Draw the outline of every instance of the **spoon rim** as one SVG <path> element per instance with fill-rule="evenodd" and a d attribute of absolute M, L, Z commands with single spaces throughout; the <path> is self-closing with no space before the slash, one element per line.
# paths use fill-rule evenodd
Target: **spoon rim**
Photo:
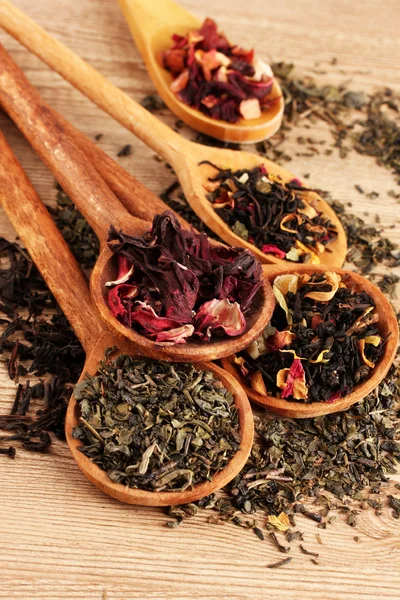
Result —
<path fill-rule="evenodd" d="M 253 300 L 253 305 L 258 304 L 246 321 L 251 321 L 243 334 L 236 336 L 225 336 L 219 340 L 215 339 L 208 342 L 188 342 L 184 344 L 175 344 L 168 346 L 157 344 L 149 338 L 122 324 L 111 312 L 106 301 L 107 290 L 104 286 L 105 271 L 114 255 L 107 247 L 103 247 L 93 269 L 90 279 L 91 294 L 102 321 L 108 330 L 132 343 L 145 355 L 155 359 L 170 361 L 186 361 L 196 363 L 213 360 L 217 360 L 230 355 L 246 347 L 260 335 L 270 320 L 275 306 L 275 298 L 269 280 L 262 274 L 262 283 Z"/>
<path fill-rule="evenodd" d="M 65 430 L 66 438 L 69 448 L 76 463 L 86 478 L 102 491 L 114 498 L 125 503 L 146 506 L 166 506 L 190 503 L 200 499 L 222 488 L 238 474 L 246 463 L 252 447 L 254 436 L 254 423 L 252 410 L 247 396 L 242 387 L 238 385 L 236 379 L 228 372 L 213 363 L 205 362 L 195 363 L 195 367 L 205 371 L 211 371 L 233 395 L 234 403 L 238 409 L 239 417 L 239 429 L 241 436 L 240 447 L 223 469 L 214 475 L 210 481 L 206 481 L 184 491 L 167 491 L 153 492 L 113 482 L 109 479 L 107 473 L 94 463 L 79 450 L 81 442 L 72 437 L 73 428 L 78 424 L 76 416 L 79 406 L 73 394 L 68 405 L 65 423 Z M 84 377 L 83 372 L 80 381 Z"/>
<path fill-rule="evenodd" d="M 257 392 L 247 385 L 244 379 L 233 362 L 233 357 L 223 358 L 221 361 L 223 368 L 233 375 L 246 392 L 250 400 L 258 405 L 268 409 L 279 415 L 294 418 L 307 418 L 325 415 L 343 411 L 364 398 L 383 380 L 390 368 L 396 355 L 399 339 L 399 329 L 396 316 L 390 303 L 379 288 L 357 273 L 349 270 L 336 267 L 328 267 L 324 265 L 303 265 L 284 268 L 277 266 L 264 267 L 264 271 L 271 283 L 279 275 L 294 273 L 326 272 L 330 270 L 348 278 L 372 297 L 381 314 L 385 316 L 388 329 L 392 333 L 388 338 L 384 346 L 384 351 L 378 362 L 368 378 L 354 387 L 351 393 L 332 403 L 322 401 L 314 402 L 289 401 L 269 395 L 265 396 Z"/>

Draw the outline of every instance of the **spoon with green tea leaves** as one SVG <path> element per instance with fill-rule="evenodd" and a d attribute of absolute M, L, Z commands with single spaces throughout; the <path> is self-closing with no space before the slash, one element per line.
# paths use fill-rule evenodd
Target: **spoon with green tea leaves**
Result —
<path fill-rule="evenodd" d="M 207 236 L 183 228 L 170 211 L 154 217 L 153 224 L 133 217 L 116 198 L 97 171 L 54 114 L 1 46 L 0 48 L 0 103 L 51 170 L 57 180 L 92 226 L 100 241 L 100 255 L 91 274 L 91 292 L 97 309 L 110 330 L 132 342 L 146 356 L 168 360 L 198 361 L 215 359 L 230 355 L 245 347 L 260 335 L 272 314 L 274 299 L 269 283 L 263 278 L 261 265 L 250 251 L 230 249 L 220 244 L 210 244 Z"/>
<path fill-rule="evenodd" d="M 53 69 L 170 163 L 177 175 L 187 200 L 199 217 L 214 233 L 231 246 L 249 248 L 262 263 L 286 264 L 290 261 L 319 263 L 339 267 L 344 263 L 347 247 L 345 232 L 335 212 L 317 193 L 304 187 L 296 177 L 285 169 L 266 159 L 250 153 L 208 147 L 189 141 L 172 130 L 133 100 L 70 50 L 54 39 L 33 21 L 6 0 L 1 1 L 0 25 Z M 249 217 L 250 208 L 257 213 L 256 231 L 251 231 L 245 222 L 236 218 L 237 201 L 246 186 L 243 176 L 261 168 L 260 183 L 254 187 L 261 198 L 255 198 L 255 207 L 249 207 L 246 199 L 245 217 Z M 272 199 L 278 210 L 285 212 L 280 215 L 264 214 L 260 210 L 264 198 Z M 272 217 L 275 242 L 268 235 Z M 220 183 L 221 195 L 215 197 L 216 183 Z M 279 208 L 279 198 L 283 199 L 283 205 Z M 229 189 L 231 180 L 235 189 Z M 220 175 L 224 178 L 215 181 Z"/>
<path fill-rule="evenodd" d="M 342 411 L 367 396 L 385 377 L 395 357 L 399 339 L 397 318 L 391 305 L 379 288 L 363 277 L 351 271 L 315 265 L 305 265 L 283 268 L 273 265 L 264 267 L 264 272 L 271 282 L 277 302 L 271 323 L 260 338 L 245 350 L 233 356 L 222 360 L 223 367 L 236 377 L 252 401 L 280 415 L 295 418 L 307 418 Z"/>
<path fill-rule="evenodd" d="M 0 203 L 76 333 L 86 352 L 84 369 L 68 407 L 65 425 L 66 438 L 74 459 L 84 475 L 102 491 L 124 503 L 157 506 L 188 503 L 199 499 L 221 488 L 237 475 L 244 465 L 252 447 L 254 425 L 250 406 L 246 394 L 231 375 L 212 363 L 201 362 L 194 365 L 182 363 L 168 363 L 141 357 L 134 346 L 125 339 L 109 333 L 98 317 L 84 276 L 49 214 L 14 156 L 5 139 L 0 132 Z M 218 428 L 218 435 L 214 435 L 214 428 Z"/>
<path fill-rule="evenodd" d="M 208 18 L 201 24 L 198 19 L 172 0 L 117 0 L 156 88 L 165 103 L 176 116 L 194 129 L 212 137 L 228 142 L 245 143 L 259 142 L 273 135 L 280 127 L 284 109 L 284 100 L 282 92 L 268 64 L 256 57 L 253 50 L 248 50 L 229 42 L 213 20 Z"/>

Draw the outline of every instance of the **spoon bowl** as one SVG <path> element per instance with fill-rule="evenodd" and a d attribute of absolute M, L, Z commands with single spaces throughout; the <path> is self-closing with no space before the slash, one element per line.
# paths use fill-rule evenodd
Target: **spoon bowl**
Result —
<path fill-rule="evenodd" d="M 284 181 L 293 179 L 293 175 L 281 167 L 272 162 L 250 153 L 208 147 L 188 141 L 164 124 L 61 43 L 56 40 L 32 20 L 6 0 L 2 0 L 2 11 L 0 15 L 0 26 L 3 28 L 91 100 L 150 147 L 172 165 L 182 186 L 187 199 L 193 209 L 212 231 L 227 243 L 250 248 L 264 263 L 278 263 L 284 265 L 289 263 L 270 254 L 264 254 L 255 247 L 233 233 L 229 227 L 215 212 L 207 198 L 204 185 L 207 181 L 207 168 L 199 164 L 205 160 L 209 160 L 218 166 L 235 170 L 239 168 L 250 168 L 263 163 L 271 174 L 281 175 Z M 336 226 L 338 233 L 337 239 L 328 244 L 324 254 L 324 264 L 339 267 L 343 264 L 346 253 L 346 239 L 343 227 L 335 213 L 317 193 L 311 192 L 317 208 Z"/>
<path fill-rule="evenodd" d="M 74 458 L 81 471 L 94 485 L 107 494 L 125 503 L 147 506 L 164 506 L 184 504 L 198 500 L 223 487 L 236 476 L 244 466 L 249 455 L 253 443 L 254 425 L 251 408 L 246 395 L 233 376 L 213 363 L 201 363 L 196 363 L 196 367 L 205 371 L 209 371 L 222 382 L 225 388 L 233 394 L 234 404 L 238 409 L 241 438 L 240 448 L 235 454 L 223 470 L 214 475 L 211 481 L 206 481 L 182 492 L 178 491 L 168 491 L 154 492 L 133 488 L 120 484 L 112 482 L 105 471 L 95 464 L 79 450 L 81 443 L 73 437 L 72 433 L 75 427 L 79 425 L 80 410 L 76 398 L 72 396 L 68 406 L 65 427 L 67 443 Z M 85 373 L 92 375 L 96 373 L 99 362 L 103 357 L 104 351 L 96 350 L 88 355 L 85 365 Z M 84 379 L 82 374 L 80 381 Z"/>
<path fill-rule="evenodd" d="M 220 120 L 213 119 L 180 101 L 170 88 L 173 79 L 170 73 L 159 64 L 157 58 L 159 53 L 167 49 L 171 43 L 171 36 L 175 33 L 183 36 L 201 27 L 201 22 L 193 15 L 171 0 L 158 0 L 150 2 L 146 0 L 118 0 L 122 12 L 127 22 L 137 47 L 143 57 L 149 74 L 160 96 L 171 111 L 180 119 L 195 130 L 225 142 L 244 143 L 255 143 L 270 137 L 277 132 L 281 124 L 284 110 L 284 100 L 281 88 L 275 79 L 270 95 L 271 106 L 263 112 L 260 118 L 249 120 L 242 119 L 238 122 L 233 124 Z"/>
<path fill-rule="evenodd" d="M 158 345 L 152 340 L 137 333 L 132 329 L 128 328 L 114 317 L 109 308 L 107 300 L 108 288 L 104 285 L 108 281 L 116 280 L 117 268 L 115 257 L 108 248 L 104 247 L 92 272 L 90 281 L 91 293 L 97 309 L 105 324 L 109 329 L 124 337 L 136 346 L 144 355 L 162 360 L 195 362 L 207 360 L 216 360 L 239 351 L 246 347 L 260 335 L 270 320 L 275 304 L 272 289 L 267 278 L 263 279 L 262 286 L 253 299 L 251 311 L 246 316 L 246 330 L 239 336 L 230 338 L 224 337 L 218 339 L 215 335 L 210 342 L 195 341 L 171 346 Z"/>
<path fill-rule="evenodd" d="M 4 210 L 75 331 L 86 352 L 86 359 L 80 381 L 84 378 L 86 373 L 95 374 L 106 349 L 117 346 L 114 356 L 121 354 L 138 355 L 137 349 L 125 339 L 109 333 L 98 319 L 85 277 L 53 221 L 12 152 L 2 134 L 0 132 L 0 205 Z M 212 363 L 199 362 L 197 366 L 201 369 L 212 372 L 232 392 L 235 405 L 238 409 L 241 440 L 240 447 L 224 469 L 210 480 L 182 492 L 150 492 L 113 483 L 104 472 L 79 451 L 79 443 L 72 437 L 73 429 L 79 422 L 79 407 L 73 395 L 69 403 L 65 426 L 66 437 L 73 456 L 85 476 L 100 489 L 109 495 L 125 503 L 158 506 L 188 503 L 208 495 L 222 487 L 237 475 L 244 465 L 251 451 L 254 429 L 251 407 L 243 390 L 231 375 Z"/>
<path fill-rule="evenodd" d="M 118 200 L 68 132 L 5 51 L 0 45 L 0 103 L 50 169 L 59 183 L 89 222 L 100 240 L 100 255 L 92 272 L 91 279 L 92 297 L 106 326 L 112 331 L 123 336 L 141 352 L 152 358 L 172 361 L 176 360 L 193 362 L 215 359 L 230 355 L 244 348 L 261 334 L 271 316 L 274 303 L 272 291 L 268 281 L 264 279 L 261 287 L 254 299 L 246 317 L 247 325 L 245 332 L 237 337 L 226 337 L 205 342 L 189 342 L 185 344 L 158 345 L 152 340 L 121 324 L 112 314 L 107 304 L 106 282 L 116 279 L 117 272 L 113 256 L 107 245 L 108 232 L 111 224 L 128 235 L 141 237 L 151 229 L 151 223 L 133 217 Z"/>
<path fill-rule="evenodd" d="M 287 183 L 294 179 L 294 175 L 284 168 L 269 160 L 252 153 L 235 151 L 227 149 L 204 148 L 203 146 L 192 144 L 190 150 L 185 156 L 186 163 L 185 168 L 180 168 L 179 177 L 186 199 L 203 222 L 228 244 L 236 247 L 240 246 L 251 250 L 262 263 L 279 264 L 284 268 L 291 263 L 287 260 L 278 258 L 274 255 L 264 253 L 253 244 L 236 235 L 216 212 L 207 197 L 207 187 L 209 177 L 215 177 L 217 170 L 209 164 L 199 164 L 205 159 L 219 168 L 235 170 L 246 169 L 250 170 L 263 164 L 268 174 L 278 178 L 283 183 Z M 328 266 L 341 267 L 347 255 L 347 243 L 345 231 L 334 210 L 314 191 L 308 191 L 304 193 L 305 199 L 328 219 L 336 227 L 337 237 L 328 243 L 321 257 L 321 262 Z"/>
<path fill-rule="evenodd" d="M 355 386 L 352 392 L 333 402 L 312 402 L 290 401 L 272 396 L 265 396 L 257 392 L 248 386 L 233 361 L 233 357 L 222 359 L 223 368 L 233 375 L 246 392 L 251 401 L 279 415 L 294 418 L 308 418 L 343 411 L 361 400 L 374 390 L 385 377 L 395 357 L 399 341 L 399 330 L 396 316 L 390 303 L 383 294 L 380 289 L 365 278 L 351 271 L 330 267 L 329 270 L 339 274 L 346 285 L 354 287 L 358 291 L 366 291 L 375 303 L 375 309 L 379 316 L 379 320 L 376 325 L 382 338 L 387 340 L 385 344 L 383 353 L 369 377 L 361 383 Z M 309 274 L 326 272 L 326 266 L 312 265 L 299 265 L 295 267 L 283 268 L 277 265 L 264 267 L 264 273 L 272 284 L 277 275 L 290 274 Z"/>

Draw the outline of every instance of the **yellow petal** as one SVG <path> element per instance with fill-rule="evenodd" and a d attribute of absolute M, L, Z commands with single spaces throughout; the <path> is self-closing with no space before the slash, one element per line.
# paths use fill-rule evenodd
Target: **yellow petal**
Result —
<path fill-rule="evenodd" d="M 313 250 L 308 247 L 298 240 L 297 240 L 295 244 L 297 248 L 298 248 L 302 251 L 303 255 L 305 254 L 309 255 L 309 257 L 307 261 L 308 264 L 320 264 L 320 260 L 317 253 Z"/>
<path fill-rule="evenodd" d="M 297 400 L 299 399 L 303 399 L 304 400 L 308 398 L 308 388 L 304 380 L 299 378 L 294 379 L 293 390 L 293 398 Z"/>
<path fill-rule="evenodd" d="M 260 371 L 256 371 L 258 372 L 253 373 L 250 378 L 251 383 L 251 387 L 257 392 L 262 395 L 266 396 L 268 394 L 262 375 Z"/>
<path fill-rule="evenodd" d="M 294 357 L 294 359 L 305 360 L 307 359 L 301 357 L 297 355 L 295 350 L 289 349 L 288 350 L 280 349 L 279 351 L 283 353 L 292 353 Z"/>
<path fill-rule="evenodd" d="M 280 229 L 287 232 L 292 233 L 297 233 L 297 229 L 292 229 L 285 226 L 286 223 L 296 219 L 296 220 L 299 226 L 301 224 L 302 220 L 300 216 L 294 213 L 292 214 L 288 214 L 283 217 L 280 223 Z"/>
<path fill-rule="evenodd" d="M 321 363 L 328 363 L 330 359 L 325 359 L 323 356 L 331 351 L 328 349 L 324 349 L 324 351 L 323 349 L 315 360 L 310 360 L 310 362 L 314 364 Z"/>
<path fill-rule="evenodd" d="M 368 359 L 367 358 L 365 355 L 365 339 L 361 339 L 358 343 L 360 353 L 363 361 L 366 365 L 372 369 L 375 367 L 375 363 L 374 363 Z"/>
<path fill-rule="evenodd" d="M 245 366 L 246 361 L 244 357 L 239 357 L 235 355 L 234 356 L 233 361 L 240 369 L 240 371 L 244 377 L 245 376 L 247 375 L 249 371 L 248 370 Z"/>
<path fill-rule="evenodd" d="M 375 346 L 376 348 L 380 343 L 382 338 L 378 335 L 373 335 L 369 336 L 366 336 L 364 339 L 365 344 L 371 344 Z"/>
<path fill-rule="evenodd" d="M 299 276 L 295 274 L 287 274 L 285 275 L 281 275 L 276 277 L 273 283 L 274 291 L 277 289 L 284 295 L 285 295 L 289 292 L 296 294 L 298 289 Z"/>
<path fill-rule="evenodd" d="M 286 387 L 286 382 L 288 374 L 290 370 L 289 368 L 285 368 L 278 371 L 276 378 L 276 384 L 278 388 L 283 389 Z"/>
<path fill-rule="evenodd" d="M 273 515 L 269 515 L 268 518 L 268 522 L 273 526 L 280 531 L 284 532 L 288 530 L 291 527 L 289 519 L 287 514 L 283 512 L 282 512 L 277 516 Z"/>
<path fill-rule="evenodd" d="M 297 212 L 301 214 L 305 214 L 308 218 L 313 219 L 318 215 L 318 213 L 315 208 L 310 205 L 306 200 L 303 200 L 304 206 L 303 208 L 299 208 L 298 207 Z"/>
<path fill-rule="evenodd" d="M 341 277 L 336 273 L 327 271 L 325 274 L 325 279 L 321 282 L 309 284 L 310 285 L 322 286 L 329 285 L 331 286 L 331 290 L 327 292 L 319 292 L 317 291 L 313 292 L 309 292 L 304 296 L 318 301 L 326 302 L 332 299 L 335 295 L 341 281 Z"/>

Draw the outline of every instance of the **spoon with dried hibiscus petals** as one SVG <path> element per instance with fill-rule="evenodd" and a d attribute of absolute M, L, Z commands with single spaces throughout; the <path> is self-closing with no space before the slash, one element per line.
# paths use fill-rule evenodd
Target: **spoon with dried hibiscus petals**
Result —
<path fill-rule="evenodd" d="M 92 226 L 100 241 L 101 251 L 91 276 L 92 297 L 106 325 L 113 331 L 127 338 L 146 356 L 168 360 L 198 361 L 216 359 L 233 354 L 247 346 L 262 333 L 272 314 L 274 299 L 269 282 L 263 277 L 261 265 L 251 252 L 227 248 L 220 244 L 211 244 L 206 236 L 183 228 L 171 211 L 154 216 L 153 225 L 132 216 L 117 199 L 77 144 L 69 136 L 61 123 L 1 46 L 0 48 L 0 103 L 51 170 L 57 180 Z"/>
<path fill-rule="evenodd" d="M 53 38 L 33 21 L 6 0 L 1 1 L 0 25 L 53 69 L 170 163 L 177 175 L 187 200 L 202 221 L 227 244 L 250 249 L 261 262 L 285 265 L 292 261 L 340 267 L 345 260 L 347 245 L 344 229 L 333 209 L 314 191 L 308 189 L 290 172 L 270 161 L 251 153 L 208 147 L 187 140 L 169 128 L 71 51 Z M 248 220 L 253 213 L 257 216 L 257 231 L 250 231 L 248 224 L 235 217 L 239 202 L 246 205 L 244 212 Z M 255 187 L 257 195 L 252 204 L 248 197 L 252 190 L 245 182 L 246 174 Z M 266 199 L 272 199 L 279 213 L 275 214 L 268 212 Z"/>
<path fill-rule="evenodd" d="M 233 356 L 222 360 L 223 367 L 235 376 L 253 402 L 283 416 L 298 418 L 307 418 L 341 411 L 364 398 L 383 380 L 393 362 L 398 347 L 399 335 L 397 319 L 392 307 L 379 288 L 363 277 L 351 271 L 315 265 L 303 265 L 284 268 L 275 266 L 264 266 L 264 272 L 272 284 L 277 303 L 271 322 L 260 338 L 245 350 Z"/>
<path fill-rule="evenodd" d="M 256 57 L 253 50 L 248 50 L 229 42 L 213 20 L 207 17 L 202 25 L 197 18 L 172 0 L 158 0 L 152 3 L 145 0 L 117 0 L 138 48 L 142 55 L 149 73 L 158 92 L 170 110 L 179 118 L 194 129 L 225 142 L 254 143 L 270 137 L 280 128 L 284 109 L 284 98 L 279 85 L 274 78 L 270 66 Z"/>
<path fill-rule="evenodd" d="M 51 217 L 16 159 L 2 134 L 0 132 L 0 203 L 76 333 L 86 352 L 86 359 L 82 375 L 69 403 L 66 417 L 65 430 L 68 445 L 78 466 L 87 478 L 106 494 L 126 503 L 153 506 L 165 506 L 192 502 L 210 494 L 223 487 L 239 473 L 246 461 L 252 446 L 254 426 L 250 404 L 245 393 L 232 376 L 213 363 L 201 362 L 191 365 L 180 363 L 168 363 L 139 357 L 136 347 L 123 338 L 110 334 L 97 316 L 86 279 Z M 184 429 L 169 425 L 178 443 L 172 459 L 158 451 L 155 444 L 151 449 L 144 449 L 146 440 L 142 430 L 146 426 L 150 437 L 151 423 L 143 412 L 146 399 L 145 390 L 135 397 L 135 389 L 140 387 L 141 378 L 151 397 L 158 394 L 157 378 L 161 374 L 169 375 L 168 382 L 176 377 L 176 370 L 195 378 L 191 387 L 183 384 L 183 395 L 195 398 L 191 411 L 197 411 L 199 423 L 188 423 Z M 200 438 L 210 430 L 209 420 L 226 419 L 227 413 L 233 416 L 232 428 L 226 424 L 226 430 L 232 438 L 208 440 L 210 457 L 216 456 L 216 460 L 202 463 L 198 472 L 191 466 L 199 452 Z M 109 416 L 106 411 L 101 422 L 98 418 L 98 407 L 104 398 L 94 399 L 96 418 L 90 416 L 91 401 L 87 393 L 84 401 L 77 402 L 93 380 L 98 381 L 102 376 L 104 387 L 102 393 L 108 393 Z M 139 371 L 143 364 L 154 371 L 153 381 L 146 380 L 146 372 L 133 387 L 130 379 L 135 369 Z M 134 423 L 142 445 L 140 454 L 127 437 Z M 108 381 L 104 374 L 116 372 L 119 381 L 117 389 L 110 380 L 110 392 L 106 390 Z M 121 396 L 121 375 L 125 364 L 129 369 L 126 385 Z M 103 468 L 111 463 L 114 468 L 104 470 L 89 458 L 96 455 L 96 459 L 104 458 Z M 110 432 L 107 421 L 111 414 L 116 414 L 116 428 Z M 160 389 L 159 404 L 167 401 L 164 384 Z M 84 430 L 90 443 L 90 452 L 81 441 Z M 201 380 L 205 394 L 194 389 Z M 119 466 L 119 476 L 115 478 L 115 471 Z M 156 425 L 154 435 L 159 435 Z"/>

